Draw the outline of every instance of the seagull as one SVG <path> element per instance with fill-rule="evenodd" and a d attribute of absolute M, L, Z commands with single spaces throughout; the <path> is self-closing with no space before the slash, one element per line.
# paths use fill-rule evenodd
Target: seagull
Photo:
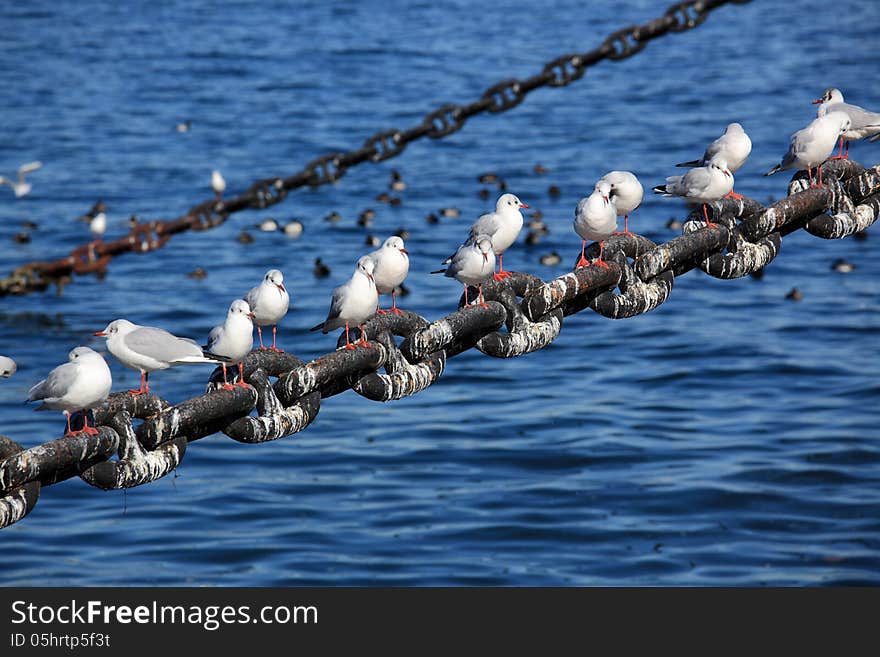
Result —
<path fill-rule="evenodd" d="M 85 415 L 83 429 L 76 431 L 71 431 L 70 420 L 71 412 L 81 410 L 86 411 L 99 405 L 109 394 L 112 384 L 111 372 L 102 356 L 88 347 L 78 346 L 68 353 L 68 362 L 53 369 L 46 378 L 38 383 L 29 390 L 27 401 L 44 401 L 36 410 L 63 410 L 67 420 L 67 429 L 65 436 L 77 435 L 83 433 L 93 435 L 99 433 L 96 428 L 88 426 L 88 414 Z"/>
<path fill-rule="evenodd" d="M 845 112 L 836 112 L 827 113 L 811 122 L 807 127 L 794 133 L 791 137 L 788 151 L 780 163 L 763 175 L 768 176 L 787 169 L 807 170 L 811 186 L 815 186 L 812 179 L 812 169 L 819 166 L 827 160 L 839 138 L 851 128 L 851 120 Z M 821 168 L 819 168 L 818 186 L 822 186 L 821 173 Z"/>
<path fill-rule="evenodd" d="M 486 234 L 480 234 L 460 245 L 456 252 L 448 261 L 449 266 L 445 269 L 441 269 L 429 272 L 433 274 L 444 273 L 446 277 L 454 278 L 464 285 L 465 308 L 470 304 L 467 297 L 468 285 L 477 285 L 479 293 L 478 300 L 478 306 L 487 307 L 482 295 L 482 282 L 493 275 L 495 254 L 492 238 Z"/>
<path fill-rule="evenodd" d="M 254 316 L 247 302 L 243 299 L 236 299 L 230 306 L 224 323 L 215 327 L 210 331 L 207 345 L 203 346 L 204 355 L 214 360 L 221 362 L 224 376 L 224 389 L 231 390 L 234 386 L 228 383 L 226 372 L 226 365 L 238 363 L 239 372 L 239 380 L 236 385 L 248 387 L 244 381 L 243 366 L 243 360 L 253 347 L 253 321 Z"/>
<path fill-rule="evenodd" d="M 880 113 L 871 112 L 859 106 L 845 103 L 843 95 L 838 88 L 829 88 L 824 93 L 822 97 L 812 101 L 813 104 L 820 104 L 816 116 L 821 117 L 831 112 L 843 112 L 851 119 L 851 127 L 840 136 L 840 149 L 837 155 L 830 159 L 843 159 L 848 158 L 849 141 L 867 138 L 871 141 L 875 141 L 880 138 Z M 846 140 L 846 153 L 842 151 Z"/>
<path fill-rule="evenodd" d="M 226 188 L 226 182 L 219 170 L 213 170 L 211 178 L 211 186 L 215 194 L 215 198 L 218 200 L 222 199 L 223 194 Z"/>
<path fill-rule="evenodd" d="M 127 391 L 135 395 L 149 393 L 149 376 L 150 372 L 184 364 L 215 363 L 214 360 L 204 357 L 202 350 L 194 340 L 178 337 L 160 328 L 137 325 L 126 319 L 118 319 L 109 323 L 106 328 L 93 334 L 99 337 L 106 337 L 108 351 L 121 363 L 128 368 L 140 371 L 140 385 L 138 389 Z"/>
<path fill-rule="evenodd" d="M 643 188 L 637 177 L 629 171 L 611 171 L 600 178 L 599 182 L 605 181 L 611 186 L 610 199 L 614 202 L 618 216 L 623 216 L 625 221 L 624 234 L 631 234 L 628 228 L 628 215 L 640 206 L 643 198 Z"/>
<path fill-rule="evenodd" d="M 353 350 L 357 346 L 351 343 L 349 336 L 350 324 L 359 324 L 361 338 L 357 344 L 366 347 L 370 346 L 366 338 L 364 323 L 375 314 L 378 306 L 378 295 L 373 274 L 375 265 L 371 256 L 362 256 L 357 262 L 355 270 L 349 281 L 333 289 L 329 312 L 325 321 L 311 328 L 310 332 L 320 330 L 325 334 L 334 329 L 345 326 L 346 336 L 345 349 Z"/>
<path fill-rule="evenodd" d="M 576 208 L 574 222 L 574 230 L 582 239 L 582 252 L 574 268 L 590 265 L 586 259 L 584 251 L 588 240 L 598 241 L 600 248 L 599 257 L 592 263 L 600 267 L 609 268 L 608 264 L 602 258 L 604 250 L 604 241 L 616 231 L 619 211 L 616 207 L 610 182 L 600 179 L 596 184 L 593 192 L 588 197 L 581 199 Z"/>
<path fill-rule="evenodd" d="M 92 236 L 94 240 L 100 239 L 107 229 L 107 218 L 105 212 L 99 212 L 90 220 L 89 227 Z"/>
<path fill-rule="evenodd" d="M 402 238 L 394 236 L 387 238 L 380 248 L 368 254 L 374 263 L 373 277 L 378 294 L 392 294 L 392 306 L 390 310 L 378 310 L 377 314 L 393 313 L 398 314 L 402 312 L 396 306 L 396 288 L 404 282 L 409 270 L 409 257 Z"/>
<path fill-rule="evenodd" d="M 244 298 L 253 314 L 253 322 L 257 327 L 261 350 L 267 349 L 263 346 L 261 327 L 272 325 L 273 343 L 269 350 L 279 352 L 283 350 L 276 348 L 276 339 L 277 325 L 288 312 L 289 304 L 289 295 L 283 283 L 284 278 L 282 272 L 276 268 L 267 271 L 261 283 L 250 290 Z"/>
<path fill-rule="evenodd" d="M 513 194 L 507 193 L 500 196 L 496 203 L 495 211 L 480 216 L 470 229 L 469 241 L 475 240 L 477 236 L 488 235 L 492 243 L 494 254 L 498 256 L 499 271 L 493 275 L 496 281 L 508 277 L 509 273 L 503 271 L 503 254 L 515 241 L 523 227 L 523 217 L 520 209 L 530 207 Z M 449 258 L 442 264 L 449 264 L 454 255 Z"/>
<path fill-rule="evenodd" d="M 20 198 L 29 194 L 33 186 L 25 180 L 25 176 L 29 173 L 40 169 L 43 165 L 41 161 L 34 161 L 20 166 L 17 172 L 17 180 L 14 181 L 0 175 L 0 185 L 9 185 L 12 189 L 16 198 Z"/>
<path fill-rule="evenodd" d="M 5 356 L 0 356 L 0 378 L 10 378 L 17 370 L 17 364 L 12 358 Z"/>
<path fill-rule="evenodd" d="M 733 122 L 726 127 L 725 132 L 708 146 L 701 159 L 677 164 L 676 167 L 696 167 L 709 165 L 713 159 L 719 159 L 726 162 L 729 171 L 734 174 L 746 161 L 751 151 L 752 143 L 748 135 L 739 123 Z M 727 197 L 742 199 L 741 195 L 735 193 L 731 190 Z"/>
<path fill-rule="evenodd" d="M 715 228 L 717 224 L 709 221 L 706 204 L 724 198 L 733 188 L 734 180 L 725 160 L 716 157 L 707 165 L 691 169 L 682 176 L 673 176 L 666 179 L 666 184 L 653 187 L 654 192 L 669 197 L 682 197 L 688 205 L 702 205 L 703 213 L 707 227 Z"/>

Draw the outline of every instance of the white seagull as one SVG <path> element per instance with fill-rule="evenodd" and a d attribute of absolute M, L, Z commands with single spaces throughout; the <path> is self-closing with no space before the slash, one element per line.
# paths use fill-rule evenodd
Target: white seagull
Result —
<path fill-rule="evenodd" d="M 140 385 L 138 389 L 127 391 L 135 395 L 149 393 L 149 376 L 150 372 L 184 364 L 213 364 L 217 361 L 204 357 L 201 347 L 194 340 L 178 337 L 160 328 L 137 325 L 126 319 L 118 319 L 111 322 L 102 331 L 94 332 L 95 336 L 107 338 L 107 348 L 112 355 L 125 366 L 140 372 Z"/>
<path fill-rule="evenodd" d="M 392 306 L 390 310 L 378 310 L 377 314 L 384 314 L 389 312 L 398 314 L 402 312 L 396 306 L 396 296 L 395 289 L 403 283 L 409 271 L 409 258 L 403 239 L 398 236 L 392 236 L 387 239 L 380 248 L 368 254 L 374 263 L 373 277 L 378 294 L 391 294 L 392 300 Z"/>
<path fill-rule="evenodd" d="M 333 290 L 329 312 L 325 321 L 311 328 L 310 332 L 320 330 L 325 334 L 334 329 L 345 326 L 346 338 L 345 349 L 355 349 L 356 345 L 351 343 L 349 336 L 350 325 L 359 324 L 361 337 L 357 345 L 370 346 L 366 338 L 364 323 L 375 314 L 378 306 L 378 294 L 373 275 L 375 264 L 370 256 L 362 256 L 358 261 L 351 279 Z"/>
<path fill-rule="evenodd" d="M 81 410 L 86 411 L 99 405 L 109 394 L 112 384 L 112 378 L 109 368 L 101 355 L 87 347 L 79 346 L 70 351 L 68 355 L 68 362 L 53 369 L 46 378 L 38 383 L 29 390 L 27 401 L 44 401 L 36 410 L 63 410 L 67 420 L 67 429 L 65 436 L 84 433 L 93 435 L 99 433 L 96 428 L 88 426 L 88 413 L 85 414 L 83 429 L 73 432 L 70 426 L 70 412 Z"/>
<path fill-rule="evenodd" d="M 226 188 L 226 182 L 220 171 L 213 169 L 211 179 L 211 187 L 215 194 L 215 198 L 218 200 L 222 199 L 223 194 Z"/>
<path fill-rule="evenodd" d="M 273 343 L 269 350 L 278 352 L 283 351 L 276 346 L 277 325 L 287 313 L 289 308 L 289 295 L 283 283 L 284 278 L 282 272 L 276 268 L 267 271 L 261 283 L 250 290 L 244 298 L 253 313 L 253 322 L 257 327 L 261 350 L 266 349 L 263 344 L 261 326 L 272 326 Z"/>
<path fill-rule="evenodd" d="M 221 362 L 223 371 L 225 389 L 232 389 L 233 385 L 229 384 L 227 378 L 226 365 L 237 363 L 239 368 L 239 380 L 236 385 L 248 387 L 244 381 L 243 364 L 243 358 L 253 349 L 253 314 L 247 302 L 242 299 L 236 299 L 230 306 L 224 323 L 213 328 L 209 333 L 208 342 L 203 348 L 205 356 Z"/>
<path fill-rule="evenodd" d="M 89 229 L 94 240 L 100 239 L 106 231 L 107 227 L 107 218 L 105 212 L 99 212 L 89 221 Z"/>
<path fill-rule="evenodd" d="M 34 161 L 20 166 L 17 172 L 17 180 L 14 181 L 6 177 L 0 176 L 0 185 L 9 185 L 12 189 L 16 198 L 20 198 L 29 194 L 32 189 L 32 185 L 25 180 L 25 176 L 29 173 L 40 169 L 43 165 L 41 161 Z"/>
<path fill-rule="evenodd" d="M 709 221 L 706 204 L 723 198 L 733 189 L 734 179 L 725 161 L 716 157 L 708 165 L 691 169 L 682 176 L 669 176 L 665 185 L 654 186 L 654 192 L 669 197 L 680 197 L 690 206 L 702 206 L 704 217 L 707 227 L 717 227 L 714 222 Z"/>
<path fill-rule="evenodd" d="M 788 151 L 780 163 L 763 175 L 768 176 L 785 169 L 807 170 L 811 186 L 814 186 L 812 175 L 812 168 L 819 167 L 818 186 L 822 185 L 821 172 L 821 164 L 826 161 L 833 150 L 838 138 L 851 128 L 851 120 L 848 115 L 843 112 L 830 112 L 810 122 L 807 127 L 794 133 L 791 137 Z"/>
<path fill-rule="evenodd" d="M 17 364 L 12 358 L 5 356 L 0 356 L 0 378 L 10 378 L 17 370 Z"/>
<path fill-rule="evenodd" d="M 843 95 L 838 88 L 829 88 L 824 93 L 822 97 L 811 102 L 815 104 L 819 104 L 817 116 L 821 117 L 831 112 L 843 112 L 850 118 L 851 124 L 849 129 L 840 136 L 840 149 L 837 155 L 830 159 L 843 159 L 848 157 L 849 141 L 867 138 L 871 141 L 875 141 L 880 138 L 880 113 L 871 112 L 859 106 L 845 103 Z M 846 153 L 843 152 L 844 140 L 846 144 Z"/>
<path fill-rule="evenodd" d="M 462 244 L 448 261 L 448 268 L 429 272 L 433 274 L 444 273 L 446 277 L 453 278 L 464 285 L 465 307 L 469 305 L 467 294 L 468 285 L 477 285 L 479 293 L 478 300 L 478 306 L 486 307 L 482 292 L 482 283 L 493 274 L 495 263 L 495 255 L 494 248 L 490 235 L 478 235 Z"/>
<path fill-rule="evenodd" d="M 523 217 L 520 209 L 530 207 L 513 194 L 505 193 L 498 198 L 494 212 L 485 214 L 479 217 L 470 228 L 469 241 L 475 241 L 479 235 L 488 235 L 491 241 L 494 254 L 498 256 L 499 271 L 493 277 L 498 280 L 508 277 L 509 273 L 503 271 L 503 254 L 516 240 L 523 226 Z M 449 257 L 443 264 L 449 264 L 454 256 Z"/>
<path fill-rule="evenodd" d="M 726 161 L 728 170 L 733 173 L 739 170 L 751 153 L 752 145 L 751 139 L 738 122 L 728 124 L 723 134 L 712 142 L 706 149 L 703 156 L 698 160 L 680 163 L 675 166 L 680 167 L 692 167 L 707 166 L 714 160 Z M 728 196 L 735 198 L 742 198 L 742 196 L 731 191 Z"/>
<path fill-rule="evenodd" d="M 575 266 L 576 268 L 591 264 L 586 260 L 584 251 L 588 240 L 598 241 L 600 246 L 599 257 L 592 263 L 598 266 L 608 268 L 602 257 L 604 249 L 604 240 L 611 236 L 617 228 L 617 219 L 619 212 L 615 205 L 614 198 L 611 194 L 611 185 L 606 181 L 600 179 L 595 186 L 594 190 L 589 196 L 582 199 L 576 207 L 573 226 L 575 231 L 582 239 L 582 248 L 580 257 Z"/>
<path fill-rule="evenodd" d="M 629 171 L 611 171 L 603 176 L 597 183 L 597 187 L 603 181 L 610 185 L 610 198 L 614 203 L 618 216 L 623 216 L 625 221 L 624 234 L 630 234 L 628 227 L 628 215 L 636 210 L 640 205 L 643 199 L 643 188 L 637 177 Z"/>

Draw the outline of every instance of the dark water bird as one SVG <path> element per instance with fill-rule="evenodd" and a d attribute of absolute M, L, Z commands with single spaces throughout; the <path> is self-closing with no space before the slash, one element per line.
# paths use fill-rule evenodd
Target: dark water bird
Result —
<path fill-rule="evenodd" d="M 499 178 L 496 173 L 488 172 L 478 176 L 478 182 L 485 184 L 494 184 L 498 182 Z"/>
<path fill-rule="evenodd" d="M 14 242 L 22 244 L 28 243 L 31 241 L 31 237 L 29 231 L 21 231 L 12 238 Z"/>
<path fill-rule="evenodd" d="M 537 175 L 543 175 L 547 173 L 548 173 L 549 169 L 546 167 L 538 163 L 539 164 L 535 164 L 533 168 L 533 172 Z"/>
<path fill-rule="evenodd" d="M 403 180 L 401 174 L 396 170 L 391 170 L 390 174 L 391 180 L 389 184 L 389 188 L 394 191 L 401 192 L 407 189 L 407 184 Z"/>
<path fill-rule="evenodd" d="M 177 132 L 181 133 L 185 133 L 190 130 L 192 125 L 192 121 L 186 120 L 177 124 L 175 128 Z"/>
<path fill-rule="evenodd" d="M 368 208 L 360 213 L 357 220 L 357 224 L 363 227 L 367 227 L 371 226 L 375 218 L 376 214 L 374 210 Z"/>
<path fill-rule="evenodd" d="M 548 266 L 553 266 L 558 265 L 561 261 L 561 257 L 556 251 L 552 251 L 552 252 L 542 255 L 539 260 L 541 265 Z"/>
<path fill-rule="evenodd" d="M 406 229 L 401 227 L 393 234 L 398 237 L 404 240 L 410 239 L 411 233 Z"/>
<path fill-rule="evenodd" d="M 533 246 L 539 244 L 541 240 L 541 234 L 537 232 L 533 231 L 529 231 L 525 239 L 525 243 L 530 246 Z"/>
<path fill-rule="evenodd" d="M 30 231 L 38 229 L 38 225 L 36 222 L 29 220 L 25 220 L 21 222 L 21 229 Z"/>
<path fill-rule="evenodd" d="M 208 274 L 206 270 L 199 266 L 185 275 L 189 278 L 198 279 L 202 279 L 206 278 Z"/>
<path fill-rule="evenodd" d="M 375 197 L 375 201 L 382 203 L 391 203 L 391 195 L 386 192 L 382 192 Z"/>
<path fill-rule="evenodd" d="M 368 235 L 365 239 L 365 245 L 373 247 L 379 246 L 381 242 L 380 238 L 374 235 Z"/>
<path fill-rule="evenodd" d="M 849 273 L 853 271 L 857 267 L 852 263 L 842 258 L 839 258 L 834 261 L 831 266 L 831 269 L 839 273 Z"/>
<path fill-rule="evenodd" d="M 559 187 L 555 185 L 551 185 L 548 189 L 548 195 L 551 197 L 555 198 L 560 196 L 561 192 L 560 188 Z"/>
<path fill-rule="evenodd" d="M 237 241 L 242 244 L 249 244 L 254 243 L 255 239 L 247 230 L 242 230 L 240 234 L 236 238 Z"/>
<path fill-rule="evenodd" d="M 435 224 L 439 223 L 439 217 L 437 217 L 437 215 L 433 213 L 429 213 L 426 217 L 426 219 L 427 223 L 431 224 Z"/>
<path fill-rule="evenodd" d="M 798 288 L 794 287 L 786 294 L 785 298 L 788 300 L 798 301 L 802 300 L 804 295 Z"/>
<path fill-rule="evenodd" d="M 487 188 L 481 188 L 478 193 L 478 197 L 483 200 L 487 200 L 491 195 L 491 191 Z"/>
<path fill-rule="evenodd" d="M 127 224 L 130 230 L 138 226 L 140 222 L 139 216 L 135 214 L 132 214 L 127 221 Z"/>
<path fill-rule="evenodd" d="M 538 220 L 543 219 L 544 215 L 542 211 L 538 209 L 536 209 L 530 215 L 532 219 Z"/>
<path fill-rule="evenodd" d="M 333 211 L 324 217 L 323 220 L 330 223 L 337 223 L 342 220 L 342 216 L 339 212 Z"/>
<path fill-rule="evenodd" d="M 533 220 L 528 223 L 529 229 L 534 232 L 543 235 L 549 234 L 550 232 L 548 227 L 543 221 L 539 220 Z"/>
<path fill-rule="evenodd" d="M 396 207 L 402 205 L 402 200 L 400 197 L 394 196 L 390 199 L 389 203 L 391 206 Z"/>
<path fill-rule="evenodd" d="M 313 275 L 317 278 L 323 278 L 329 276 L 331 272 L 330 268 L 322 262 L 321 258 L 316 258 L 314 262 Z"/>

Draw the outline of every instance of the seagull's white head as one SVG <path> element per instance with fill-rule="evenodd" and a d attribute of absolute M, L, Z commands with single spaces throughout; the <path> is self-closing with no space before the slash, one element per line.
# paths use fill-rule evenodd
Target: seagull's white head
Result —
<path fill-rule="evenodd" d="M 398 251 L 404 254 L 408 254 L 403 239 L 398 236 L 392 236 L 387 239 L 383 244 L 383 248 L 388 249 L 393 249 Z"/>
<path fill-rule="evenodd" d="M 243 316 L 251 320 L 253 319 L 254 315 L 251 310 L 249 304 L 243 299 L 238 299 L 233 301 L 228 311 L 227 318 L 233 318 L 239 316 Z"/>
<path fill-rule="evenodd" d="M 474 241 L 475 245 L 482 255 L 485 263 L 488 259 L 488 254 L 493 252 L 493 249 L 491 239 L 487 234 L 477 235 Z"/>
<path fill-rule="evenodd" d="M 836 88 L 827 88 L 821 97 L 812 101 L 813 104 L 830 103 L 842 103 L 844 100 L 843 96 L 840 90 Z"/>
<path fill-rule="evenodd" d="M 276 286 L 279 290 L 285 291 L 285 288 L 283 284 L 284 277 L 281 271 L 277 269 L 272 269 L 267 272 L 264 278 L 264 282 Z"/>
<path fill-rule="evenodd" d="M 126 335 L 136 328 L 136 325 L 125 319 L 118 319 L 111 322 L 101 331 L 93 333 L 95 336 L 104 337 L 109 337 L 117 334 Z"/>
<path fill-rule="evenodd" d="M 82 358 L 87 358 L 92 356 L 96 356 L 100 357 L 100 355 L 89 347 L 80 346 L 71 350 L 68 355 L 69 362 L 75 362 Z"/>
<path fill-rule="evenodd" d="M 602 197 L 603 201 L 606 205 L 610 202 L 612 191 L 612 185 L 604 180 L 599 180 L 596 184 L 594 188 L 594 193 L 599 193 Z"/>
<path fill-rule="evenodd" d="M 375 266 L 373 259 L 368 256 L 362 256 L 357 262 L 356 271 L 368 277 L 372 283 L 373 280 L 373 274 Z"/>
<path fill-rule="evenodd" d="M 522 208 L 528 208 L 529 206 L 521 201 L 516 195 L 510 193 L 506 193 L 500 196 L 496 204 L 496 212 L 518 211 Z"/>
<path fill-rule="evenodd" d="M 727 177 L 731 177 L 732 175 L 728 167 L 728 164 L 726 160 L 722 158 L 715 158 L 710 162 L 709 167 L 720 171 Z"/>

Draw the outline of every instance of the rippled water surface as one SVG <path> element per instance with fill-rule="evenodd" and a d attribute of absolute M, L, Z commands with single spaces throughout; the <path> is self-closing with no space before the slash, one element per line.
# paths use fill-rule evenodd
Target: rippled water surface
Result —
<path fill-rule="evenodd" d="M 697 270 L 677 279 L 671 299 L 646 316 L 614 322 L 588 311 L 566 319 L 561 335 L 548 349 L 506 362 L 471 351 L 452 360 L 436 385 L 412 398 L 384 405 L 348 393 L 326 400 L 314 425 L 294 437 L 252 447 L 216 435 L 193 444 L 175 475 L 127 492 L 99 492 L 77 478 L 45 489 L 31 516 L 0 532 L 0 583 L 32 585 L 559 584 L 880 584 L 879 235 L 830 241 L 792 234 L 762 280 L 713 280 Z M 574 205 L 607 169 L 632 169 L 647 186 L 660 183 L 676 162 L 693 158 L 733 119 L 743 123 L 755 143 L 751 159 L 737 176 L 737 190 L 764 202 L 784 194 L 787 175 L 761 176 L 783 154 L 790 134 L 813 118 L 812 98 L 837 85 L 850 101 L 878 110 L 878 3 L 765 0 L 719 9 L 697 30 L 659 39 L 627 62 L 601 64 L 568 88 L 538 90 L 511 113 L 476 117 L 449 139 L 415 143 L 391 163 L 359 166 L 332 187 L 299 191 L 268 212 L 241 212 L 217 230 L 180 235 L 158 253 L 118 258 L 106 279 L 80 278 L 63 291 L 0 299 L 0 351 L 19 361 L 19 374 L 0 383 L 0 432 L 29 447 L 59 436 L 63 417 L 21 405 L 28 389 L 79 343 L 104 348 L 91 334 L 119 316 L 201 338 L 270 266 L 283 269 L 295 302 L 280 331 L 280 344 L 307 360 L 331 349 L 335 338 L 305 331 L 324 317 L 331 288 L 347 278 L 368 233 L 384 237 L 405 226 L 413 264 L 403 305 L 433 320 L 453 310 L 460 290 L 453 281 L 426 275 L 462 237 L 469 221 L 492 206 L 478 197 L 477 175 L 495 170 L 524 201 L 543 212 L 551 232 L 538 246 L 515 245 L 504 264 L 546 278 L 562 274 L 580 246 L 570 224 Z M 19 201 L 0 188 L 0 249 L 4 272 L 25 261 L 59 256 L 88 237 L 77 217 L 103 198 L 111 221 L 108 237 L 122 236 L 128 216 L 171 219 L 207 196 L 211 169 L 221 169 L 235 194 L 260 177 L 291 174 L 316 155 L 356 145 L 378 129 L 411 126 L 440 103 L 470 101 L 498 79 L 534 74 L 554 55 L 594 48 L 612 29 L 661 15 L 664 1 L 533 3 L 398 2 L 260 3 L 157 2 L 135 7 L 37 0 L 4 10 L 0 172 L 9 175 L 24 161 L 42 159 L 31 196 Z M 632 227 L 659 242 L 675 236 L 665 223 L 686 213 L 678 201 L 648 196 Z M 200 393 L 207 373 L 197 368 L 156 373 L 153 389 L 175 402 Z M 254 231 L 255 244 L 241 245 L 234 237 L 268 214 L 306 224 L 301 240 Z M 395 167 L 409 184 L 399 208 L 376 203 Z M 851 155 L 865 164 L 880 163 L 880 144 L 857 143 Z M 111 360 L 115 389 L 135 386 L 138 375 Z M 460 207 L 463 217 L 429 225 L 424 217 L 444 206 Z M 15 244 L 11 238 L 28 218 L 40 223 L 29 245 Z M 355 219 L 368 206 L 378 212 L 373 228 L 361 228 Z M 333 269 L 329 279 L 312 276 L 315 256 Z M 538 257 L 555 249 L 564 264 L 542 267 Z M 857 265 L 849 275 L 831 271 L 837 257 Z M 184 276 L 198 265 L 209 271 L 204 281 Z M 804 292 L 800 303 L 784 299 L 793 286 Z M 337 225 L 321 221 L 332 210 L 344 217 Z M 183 120 L 193 121 L 189 133 L 174 131 Z"/>

